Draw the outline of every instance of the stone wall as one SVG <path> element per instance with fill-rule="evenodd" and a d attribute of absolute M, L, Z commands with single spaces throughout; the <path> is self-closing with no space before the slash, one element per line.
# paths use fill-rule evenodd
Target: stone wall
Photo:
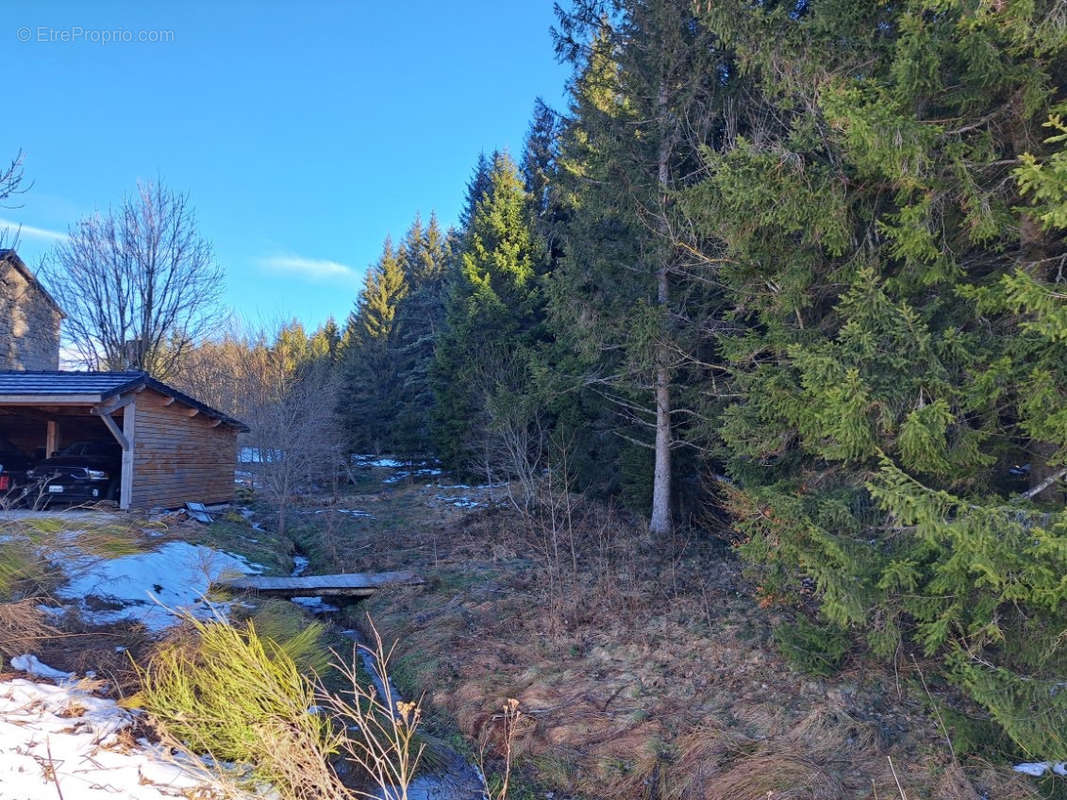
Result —
<path fill-rule="evenodd" d="M 13 252 L 0 253 L 0 370 L 57 370 L 59 366 L 60 328 L 62 313 Z"/>

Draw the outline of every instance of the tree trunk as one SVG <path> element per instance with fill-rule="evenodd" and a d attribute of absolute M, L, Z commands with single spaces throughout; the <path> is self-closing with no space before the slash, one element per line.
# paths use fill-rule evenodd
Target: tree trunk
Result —
<path fill-rule="evenodd" d="M 671 484 L 671 434 L 669 373 L 660 353 L 660 361 L 656 370 L 656 418 L 655 461 L 652 510 L 650 529 L 654 534 L 668 534 L 671 529 L 671 510 L 670 506 Z"/>
<path fill-rule="evenodd" d="M 661 341 L 656 351 L 655 382 L 656 423 L 654 481 L 650 532 L 657 534 L 668 534 L 671 530 L 671 448 L 672 444 L 669 365 L 670 355 L 665 341 Z M 666 209 L 669 174 L 668 166 L 671 143 L 667 125 L 667 89 L 664 83 L 659 90 L 658 101 L 661 132 L 657 169 L 657 178 L 661 194 L 660 198 L 661 230 L 665 242 L 669 242 L 669 229 L 666 218 Z M 661 337 L 667 339 L 667 308 L 669 301 L 668 259 L 670 250 L 666 250 L 656 271 L 657 289 L 657 302 L 663 314 Z"/>

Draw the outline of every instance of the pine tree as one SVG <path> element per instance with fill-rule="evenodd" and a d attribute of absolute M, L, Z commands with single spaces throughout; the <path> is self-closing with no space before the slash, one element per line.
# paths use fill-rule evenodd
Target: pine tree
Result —
<path fill-rule="evenodd" d="M 464 239 L 457 270 L 448 295 L 444 328 L 437 340 L 432 379 L 435 400 L 433 416 L 435 448 L 443 463 L 454 469 L 471 470 L 484 439 L 478 441 L 479 426 L 483 426 L 488 402 L 487 397 L 505 372 L 523 368 L 514 366 L 514 353 L 524 353 L 535 344 L 540 333 L 541 297 L 535 273 L 541 257 L 540 245 L 531 227 L 529 199 L 515 164 L 506 154 L 497 154 L 488 175 L 489 187 L 475 204 Z"/>
<path fill-rule="evenodd" d="M 731 139 L 706 152 L 704 183 L 686 192 L 682 205 L 703 236 L 722 243 L 720 279 L 732 307 L 716 333 L 733 399 L 718 423 L 735 486 L 729 501 L 768 602 L 802 598 L 813 581 L 824 625 L 862 630 L 875 653 L 890 654 L 905 640 L 944 656 L 949 675 L 987 707 L 1021 747 L 1042 759 L 1067 757 L 1067 702 L 1051 688 L 1067 664 L 1059 633 L 1064 629 L 1060 553 L 1067 552 L 1063 508 L 1033 509 L 1065 461 L 1063 307 L 1054 290 L 1062 244 L 1041 225 L 1055 220 L 1055 171 L 1056 153 L 1042 153 L 1039 130 L 1067 73 L 1067 41 L 1049 2 L 950 4 L 929 0 L 884 4 L 844 2 L 752 4 L 738 0 L 709 4 L 701 21 L 733 55 L 728 75 L 745 86 Z M 1032 462 L 1036 481 L 1024 496 L 1005 480 L 1008 465 Z"/>
<path fill-rule="evenodd" d="M 386 239 L 380 259 L 368 272 L 356 305 L 349 322 L 350 338 L 345 353 L 343 407 L 342 412 L 352 449 L 380 453 L 389 447 L 402 392 L 394 353 L 397 309 L 409 290 L 402 254 L 394 249 L 391 240 Z"/>

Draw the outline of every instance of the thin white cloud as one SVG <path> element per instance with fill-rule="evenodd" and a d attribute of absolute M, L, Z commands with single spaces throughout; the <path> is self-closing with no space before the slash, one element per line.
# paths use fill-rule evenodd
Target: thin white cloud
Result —
<path fill-rule="evenodd" d="M 268 270 L 300 276 L 317 281 L 351 281 L 359 278 L 359 273 L 350 266 L 331 260 L 306 258 L 293 255 L 277 255 L 260 259 L 260 264 Z"/>
<path fill-rule="evenodd" d="M 27 225 L 0 218 L 0 234 L 8 237 L 21 236 L 19 237 L 38 239 L 49 241 L 65 241 L 68 237 L 66 233 Z"/>

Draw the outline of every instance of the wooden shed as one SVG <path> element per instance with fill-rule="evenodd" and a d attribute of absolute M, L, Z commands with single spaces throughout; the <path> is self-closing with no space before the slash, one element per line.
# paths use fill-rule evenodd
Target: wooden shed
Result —
<path fill-rule="evenodd" d="M 219 503 L 233 500 L 238 432 L 247 431 L 246 425 L 141 372 L 0 371 L 0 434 L 26 453 L 52 454 L 73 441 L 114 439 L 121 449 L 121 487 L 118 499 L 121 509 L 175 508 L 187 502 Z"/>

